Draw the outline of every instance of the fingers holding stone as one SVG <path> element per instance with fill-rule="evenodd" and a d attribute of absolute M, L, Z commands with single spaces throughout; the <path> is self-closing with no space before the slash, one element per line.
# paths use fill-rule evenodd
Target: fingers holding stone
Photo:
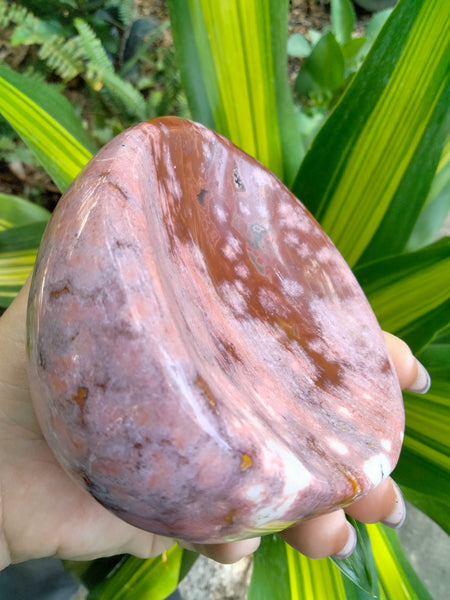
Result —
<path fill-rule="evenodd" d="M 395 482 L 389 477 L 383 481 L 374 489 L 364 497 L 354 502 L 344 510 L 348 515 L 364 523 L 372 523 L 381 522 L 392 528 L 397 529 L 403 524 L 406 513 L 405 503 L 401 491 Z"/>
<path fill-rule="evenodd" d="M 430 377 L 424 366 L 415 358 L 407 344 L 404 341 L 393 335 L 386 332 L 384 334 L 387 347 L 395 368 L 401 387 L 410 391 L 423 394 L 428 391 L 431 383 Z"/>
<path fill-rule="evenodd" d="M 341 559 L 346 558 L 351 555 L 356 545 L 356 533 L 353 527 L 346 519 L 343 509 L 339 509 L 334 511 L 297 524 L 281 532 L 280 536 L 290 545 L 303 554 L 311 558 L 317 559 L 330 556 Z"/>

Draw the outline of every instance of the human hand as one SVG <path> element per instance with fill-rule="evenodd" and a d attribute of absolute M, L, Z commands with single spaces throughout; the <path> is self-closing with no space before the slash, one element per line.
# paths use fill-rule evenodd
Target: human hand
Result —
<path fill-rule="evenodd" d="M 173 540 L 140 530 L 122 521 L 104 508 L 66 475 L 54 457 L 41 432 L 32 407 L 28 386 L 25 361 L 26 334 L 25 329 L 27 300 L 29 288 L 27 284 L 0 320 L 0 475 L 0 570 L 12 562 L 20 562 L 28 559 L 53 556 L 76 560 L 85 560 L 122 553 L 129 553 L 144 558 L 158 555 L 173 544 Z M 381 521 L 399 527 L 404 517 L 404 504 L 399 490 L 389 477 L 366 496 L 344 510 L 340 509 L 295 525 L 280 533 L 281 537 L 305 555 L 316 558 L 334 555 L 342 558 L 353 550 L 355 539 L 353 529 L 345 520 L 345 513 L 366 523 Z M 427 374 L 402 341 L 387 334 L 386 341 L 402 387 L 424 393 L 428 382 Z M 222 544 L 194 545 L 182 544 L 220 562 L 233 562 L 254 551 L 259 545 L 259 537 L 246 540 Z"/>

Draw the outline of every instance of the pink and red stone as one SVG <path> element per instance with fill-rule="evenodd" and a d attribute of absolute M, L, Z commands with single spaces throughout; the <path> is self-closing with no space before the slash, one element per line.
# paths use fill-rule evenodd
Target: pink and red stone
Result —
<path fill-rule="evenodd" d="M 101 150 L 63 196 L 49 224 L 39 252 L 29 304 L 29 375 L 34 405 L 46 439 L 64 468 L 105 506 L 130 523 L 153 532 L 202 543 L 239 539 L 282 528 L 293 522 L 347 503 L 367 492 L 391 472 L 399 456 L 403 432 L 403 408 L 399 385 L 388 358 L 381 330 L 354 276 L 327 236 L 301 204 L 273 174 L 221 136 L 200 125 L 173 117 L 143 123 L 119 135 Z"/>

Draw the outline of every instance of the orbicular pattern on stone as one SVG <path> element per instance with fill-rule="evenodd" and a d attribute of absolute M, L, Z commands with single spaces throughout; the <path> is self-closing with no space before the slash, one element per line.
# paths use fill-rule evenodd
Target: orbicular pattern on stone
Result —
<path fill-rule="evenodd" d="M 133 525 L 158 533 L 197 542 L 233 540 L 277 529 L 351 501 L 369 491 L 393 470 L 400 452 L 404 419 L 400 388 L 386 351 L 382 333 L 360 286 L 338 251 L 306 209 L 274 175 L 224 138 L 200 125 L 176 118 L 160 118 L 127 130 L 108 143 L 94 158 L 62 197 L 47 229 L 38 256 L 29 304 L 29 375 L 35 409 L 48 442 L 64 468 L 102 504 Z"/>

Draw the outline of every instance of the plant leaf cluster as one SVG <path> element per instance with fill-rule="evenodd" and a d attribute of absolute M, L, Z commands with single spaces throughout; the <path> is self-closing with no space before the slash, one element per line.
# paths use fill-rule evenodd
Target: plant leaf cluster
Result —
<path fill-rule="evenodd" d="M 331 25 L 322 32 L 312 29 L 308 30 L 308 39 L 300 33 L 294 33 L 288 40 L 288 55 L 304 59 L 296 78 L 294 85 L 294 90 L 301 104 L 310 110 L 316 108 L 328 108 L 334 105 L 350 83 L 369 51 L 379 32 L 392 11 L 388 9 L 375 14 L 368 23 L 363 35 L 355 35 L 356 16 L 351 0 L 335 0 L 331 4 Z"/>
<path fill-rule="evenodd" d="M 97 144 L 101 145 L 121 130 L 138 121 L 169 113 L 187 114 L 187 108 L 175 62 L 173 48 L 163 40 L 169 23 L 159 23 L 155 18 L 136 15 L 134 0 L 109 0 L 102 2 L 95 0 L 82 0 L 38 2 L 0 0 L 0 26 L 6 34 L 9 46 L 25 46 L 36 49 L 24 61 L 21 71 L 36 80 L 46 80 L 59 90 L 79 90 L 83 105 L 78 108 L 78 114 Z M 14 160 L 17 156 L 5 140 L 0 149 L 5 160 Z M 4 136 L 6 140 L 13 140 L 10 132 Z"/>

